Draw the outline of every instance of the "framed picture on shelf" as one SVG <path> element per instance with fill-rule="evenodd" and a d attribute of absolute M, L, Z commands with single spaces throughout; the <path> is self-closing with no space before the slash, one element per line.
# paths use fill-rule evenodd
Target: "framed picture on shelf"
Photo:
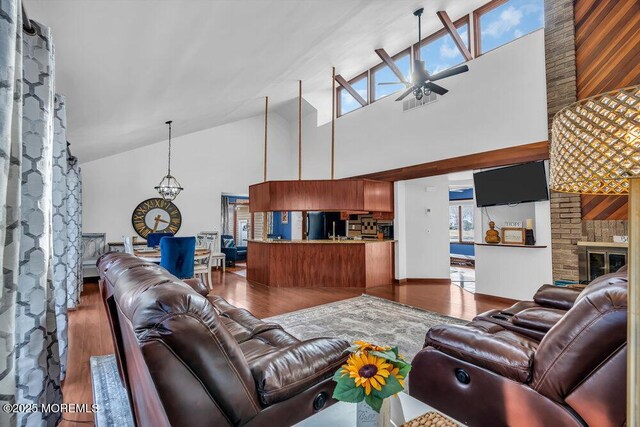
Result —
<path fill-rule="evenodd" d="M 507 244 L 524 245 L 525 241 L 525 229 L 521 227 L 504 227 L 501 229 L 502 235 L 502 244 Z"/>
<path fill-rule="evenodd" d="M 282 211 L 281 214 L 281 223 L 284 224 L 288 224 L 289 220 L 289 212 L 287 211 Z"/>

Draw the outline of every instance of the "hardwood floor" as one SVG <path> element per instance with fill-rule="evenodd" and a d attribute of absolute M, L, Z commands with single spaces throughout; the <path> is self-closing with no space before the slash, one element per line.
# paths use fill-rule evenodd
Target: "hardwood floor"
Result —
<path fill-rule="evenodd" d="M 506 299 L 473 294 L 453 285 L 412 283 L 403 285 L 390 285 L 365 289 L 361 288 L 275 288 L 249 283 L 242 276 L 233 273 L 233 269 L 228 269 L 225 275 L 220 270 L 213 271 L 213 293 L 223 297 L 233 304 L 247 309 L 258 317 L 263 318 L 358 296 L 364 293 L 411 305 L 417 307 L 455 317 L 470 320 L 477 314 L 490 309 L 506 307 L 513 301 Z M 79 308 L 69 313 L 69 355 L 67 376 L 63 385 L 64 401 L 68 403 L 93 403 L 89 360 L 90 356 L 114 353 L 105 311 L 100 298 L 97 283 L 87 283 L 84 288 Z M 79 427 L 93 424 L 93 416 L 89 414 L 65 414 L 61 427 Z"/>

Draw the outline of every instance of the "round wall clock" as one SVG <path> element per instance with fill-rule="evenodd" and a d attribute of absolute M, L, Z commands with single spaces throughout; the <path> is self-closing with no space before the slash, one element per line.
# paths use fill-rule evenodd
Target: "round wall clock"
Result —
<path fill-rule="evenodd" d="M 132 224 L 137 234 L 145 239 L 149 233 L 162 232 L 169 232 L 176 234 L 180 228 L 182 220 L 181 214 L 178 208 L 170 201 L 165 200 L 161 198 L 150 198 L 140 203 L 134 210 L 132 216 Z"/>

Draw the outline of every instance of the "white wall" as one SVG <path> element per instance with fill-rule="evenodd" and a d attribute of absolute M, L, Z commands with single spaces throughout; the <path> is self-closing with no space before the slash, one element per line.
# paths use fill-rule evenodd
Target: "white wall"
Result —
<path fill-rule="evenodd" d="M 536 244 L 547 248 L 507 247 L 476 246 L 476 292 L 521 300 L 530 300 L 535 292 L 542 284 L 552 284 L 551 240 L 550 201 L 521 204 L 527 206 L 519 210 L 530 218 L 529 211 L 533 208 L 534 228 Z M 503 225 L 495 218 L 500 217 L 510 220 L 523 220 L 527 218 L 518 218 L 515 210 L 510 212 L 508 207 L 492 207 L 491 216 L 499 227 Z M 484 234 L 479 241 L 484 242 Z M 489 223 L 485 216 L 484 222 Z"/>
<path fill-rule="evenodd" d="M 449 265 L 449 238 L 448 229 L 449 197 L 448 176 L 440 176 L 404 181 L 405 201 L 404 206 L 397 207 L 405 219 L 405 234 L 406 278 L 427 278 L 446 279 L 450 278 Z"/>
<path fill-rule="evenodd" d="M 172 173 L 185 188 L 174 202 L 181 212 L 183 220 L 179 235 L 193 235 L 202 230 L 220 230 L 221 224 L 220 203 L 221 193 L 247 194 L 249 185 L 263 181 L 263 156 L 264 122 L 262 117 L 255 117 L 175 138 L 172 142 Z M 135 235 L 131 222 L 132 210 L 143 200 L 158 196 L 154 188 L 166 173 L 167 161 L 167 140 L 151 145 L 82 164 L 83 186 L 83 232 L 106 232 L 108 241 L 120 241 L 122 235 Z M 268 179 L 294 179 L 294 171 L 289 123 L 277 114 L 269 114 Z"/>
<path fill-rule="evenodd" d="M 501 47 L 467 63 L 470 68 L 469 72 L 437 82 L 451 91 L 432 104 L 403 113 L 401 103 L 393 101 L 397 96 L 392 95 L 337 119 L 335 124 L 336 166 L 336 177 L 346 177 L 422 163 L 468 154 L 547 140 L 546 93 L 543 29 Z M 328 178 L 330 174 L 330 123 L 316 128 L 314 115 L 307 115 L 303 121 L 303 178 L 310 179 Z M 297 121 L 294 136 L 297 151 Z"/>

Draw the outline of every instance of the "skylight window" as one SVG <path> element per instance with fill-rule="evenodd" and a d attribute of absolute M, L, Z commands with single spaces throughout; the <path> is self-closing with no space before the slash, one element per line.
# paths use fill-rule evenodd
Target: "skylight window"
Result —
<path fill-rule="evenodd" d="M 544 27 L 544 5 L 543 0 L 509 0 L 505 2 L 496 2 L 496 6 L 489 6 L 488 10 L 478 10 L 475 18 L 478 28 L 478 45 L 479 53 L 485 53 L 489 51 L 534 31 Z"/>
<path fill-rule="evenodd" d="M 465 62 L 465 58 L 459 50 L 450 34 L 444 32 L 439 32 L 424 40 L 420 49 L 420 57 L 425 63 L 427 71 L 431 74 L 435 74 L 442 71 Z M 456 28 L 464 43 L 469 49 L 469 28 L 468 21 L 466 21 L 456 24 Z"/>

